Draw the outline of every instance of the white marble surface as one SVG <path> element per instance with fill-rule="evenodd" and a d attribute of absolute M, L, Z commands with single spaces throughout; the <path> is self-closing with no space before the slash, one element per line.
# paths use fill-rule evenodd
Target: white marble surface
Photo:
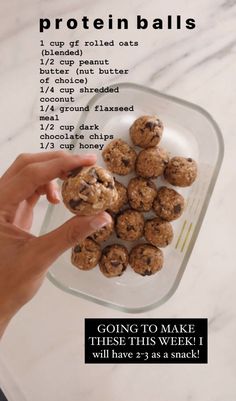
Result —
<path fill-rule="evenodd" d="M 140 83 L 199 104 L 210 112 L 222 129 L 225 143 L 225 158 L 205 219 L 186 271 L 177 292 L 167 303 L 155 310 L 138 316 L 159 317 L 209 317 L 209 365 L 83 365 L 83 326 L 85 317 L 126 317 L 127 315 L 71 296 L 60 291 L 47 281 L 32 302 L 22 309 L 10 325 L 1 344 L 1 357 L 19 384 L 28 401 L 61 401 L 70 400 L 97 401 L 104 400 L 121 401 L 127 399 L 169 401 L 234 401 L 236 397 L 236 355 L 235 340 L 236 330 L 235 291 L 236 269 L 235 225 L 236 221 L 235 158 L 236 141 L 235 128 L 236 86 L 235 82 L 236 52 L 235 30 L 236 0 L 163 1 L 157 0 L 143 1 L 73 0 L 10 1 L 2 0 L 1 6 L 0 43 L 1 49 L 0 81 L 1 93 L 0 109 L 1 117 L 1 160 L 0 171 L 3 172 L 19 152 L 38 151 L 38 67 L 39 47 L 38 18 L 43 16 L 70 17 L 79 15 L 102 16 L 109 12 L 115 15 L 131 18 L 138 13 L 151 18 L 177 13 L 197 19 L 197 28 L 192 31 L 181 31 L 115 32 L 88 32 L 86 37 L 113 39 L 129 37 L 140 41 L 140 47 L 134 51 L 126 50 L 122 57 L 124 65 L 130 68 L 129 81 Z M 85 38 L 85 32 L 61 32 L 59 36 L 51 31 L 50 37 L 72 39 Z M 33 231 L 37 233 L 46 206 L 42 201 L 36 213 Z M 111 49 L 111 55 L 114 65 L 121 62 L 117 49 Z M 97 57 L 105 57 L 104 50 L 100 49 L 96 51 Z M 79 102 L 86 102 L 89 96 L 83 96 Z M 107 82 L 118 81 L 110 78 Z"/>

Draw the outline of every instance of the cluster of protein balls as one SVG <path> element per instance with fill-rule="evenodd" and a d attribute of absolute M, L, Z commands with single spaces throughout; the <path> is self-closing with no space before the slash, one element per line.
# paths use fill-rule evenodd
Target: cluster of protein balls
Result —
<path fill-rule="evenodd" d="M 90 270 L 99 264 L 101 272 L 107 277 L 116 277 L 122 275 L 129 263 L 134 271 L 142 276 L 151 275 L 160 270 L 163 265 L 163 253 L 161 249 L 171 243 L 173 239 L 173 229 L 170 222 L 180 217 L 183 212 L 185 203 L 183 196 L 173 189 L 166 186 L 158 188 L 154 180 L 161 176 L 170 184 L 174 186 L 185 187 L 190 186 L 195 180 L 197 176 L 197 164 L 192 158 L 176 157 L 170 158 L 166 150 L 158 146 L 163 134 L 163 123 L 155 116 L 142 116 L 136 119 L 130 128 L 130 136 L 134 145 L 143 149 L 137 154 L 136 150 L 127 143 L 120 139 L 111 141 L 105 148 L 102 153 L 107 169 L 97 166 L 87 167 L 71 172 L 68 177 L 63 183 L 62 190 L 63 201 L 71 212 L 81 215 L 90 215 L 105 210 L 111 214 L 112 222 L 99 230 L 73 248 L 71 259 L 73 265 L 82 270 Z M 144 237 L 146 241 L 135 245 L 129 253 L 125 246 L 118 243 L 106 246 L 102 249 L 101 244 L 108 240 L 114 232 L 119 239 L 130 242 L 139 240 Z M 127 188 L 120 182 L 113 177 L 111 173 L 121 176 L 125 176 L 135 171 L 136 176 L 130 179 Z M 145 219 L 145 213 L 152 211 L 156 214 L 153 218 Z"/>

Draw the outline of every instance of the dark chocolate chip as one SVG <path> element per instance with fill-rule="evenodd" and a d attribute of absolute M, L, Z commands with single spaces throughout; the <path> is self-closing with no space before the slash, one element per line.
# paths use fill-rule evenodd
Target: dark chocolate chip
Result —
<path fill-rule="evenodd" d="M 105 248 L 104 247 L 103 254 L 103 255 L 107 256 L 108 255 L 110 251 L 110 247 L 109 246 Z"/>
<path fill-rule="evenodd" d="M 127 226 L 127 231 L 131 231 L 134 230 L 134 226 L 129 224 Z"/>
<path fill-rule="evenodd" d="M 81 202 L 82 204 L 82 199 L 78 199 L 78 200 L 71 199 L 69 202 L 69 204 L 72 209 L 76 209 L 76 207 L 80 205 Z"/>
<path fill-rule="evenodd" d="M 174 213 L 177 214 L 181 211 L 181 206 L 182 205 L 178 204 L 174 206 Z"/>
<path fill-rule="evenodd" d="M 145 125 L 145 128 L 152 130 L 156 127 L 157 123 L 152 121 L 148 121 Z"/>
<path fill-rule="evenodd" d="M 130 161 L 127 159 L 122 159 L 122 162 L 126 167 L 130 165 Z"/>
<path fill-rule="evenodd" d="M 148 270 L 145 270 L 142 274 L 142 276 L 148 276 L 152 275 L 152 272 Z"/>
<path fill-rule="evenodd" d="M 154 187 L 154 185 L 152 181 L 148 180 L 146 184 L 147 186 L 153 189 Z"/>
<path fill-rule="evenodd" d="M 149 266 L 151 263 L 151 259 L 152 261 L 151 257 L 147 257 L 146 260 L 146 262 Z"/>
<path fill-rule="evenodd" d="M 187 158 L 187 161 L 192 162 L 193 161 L 192 158 Z"/>
<path fill-rule="evenodd" d="M 82 250 L 80 245 L 78 245 L 74 247 L 74 252 L 77 253 L 81 252 L 81 250 Z"/>
<path fill-rule="evenodd" d="M 114 189 L 114 186 L 112 182 L 108 182 L 107 188 L 112 189 Z"/>

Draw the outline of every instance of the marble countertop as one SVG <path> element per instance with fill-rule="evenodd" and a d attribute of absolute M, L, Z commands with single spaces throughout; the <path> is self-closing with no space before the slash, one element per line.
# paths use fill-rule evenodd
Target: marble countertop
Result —
<path fill-rule="evenodd" d="M 120 1 L 70 0 L 66 2 L 59 0 L 25 0 L 4 1 L 1 5 L 0 45 L 1 49 L 0 81 L 1 91 L 1 163 L 1 174 L 20 152 L 38 152 L 38 75 L 39 43 L 38 18 L 50 16 L 70 18 L 81 15 L 104 16 L 108 13 L 129 18 L 137 14 L 153 18 L 173 14 L 180 14 L 187 18 L 194 17 L 197 22 L 196 30 L 136 32 L 101 31 L 98 35 L 100 39 L 135 39 L 140 41 L 140 47 L 134 51 L 126 50 L 124 54 L 125 67 L 131 69 L 127 81 L 139 83 L 198 104 L 207 110 L 218 123 L 223 133 L 225 145 L 225 155 L 222 167 L 198 238 L 179 288 L 169 301 L 157 309 L 137 316 L 142 317 L 209 317 L 209 364 L 203 365 L 84 365 L 83 360 L 83 330 L 85 317 L 128 317 L 129 315 L 100 306 L 64 293 L 56 288 L 47 280 L 31 303 L 25 306 L 11 323 L 1 344 L 1 358 L 29 401 L 78 401 L 98 401 L 103 400 L 121 401 L 127 399 L 169 401 L 236 401 L 236 349 L 234 345 L 236 332 L 236 293 L 235 289 L 236 269 L 235 225 L 236 221 L 235 158 L 236 141 L 235 128 L 235 89 L 236 47 L 235 28 L 236 0 L 201 0 L 194 2 L 183 0 L 161 2 L 154 0 Z M 95 39 L 98 32 L 66 31 L 56 34 L 52 31 L 45 34 L 45 38 Z M 40 201 L 32 231 L 37 234 L 46 208 L 45 201 Z M 110 57 L 115 63 L 120 64 L 120 57 L 116 49 L 111 49 Z M 105 57 L 104 50 L 98 49 L 96 54 L 100 57 Z M 80 97 L 80 103 L 87 102 L 89 95 Z M 110 83 L 118 81 L 109 77 L 105 82 Z"/>

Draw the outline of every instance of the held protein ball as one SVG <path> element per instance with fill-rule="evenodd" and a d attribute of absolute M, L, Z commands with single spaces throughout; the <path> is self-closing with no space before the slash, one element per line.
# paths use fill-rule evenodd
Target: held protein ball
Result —
<path fill-rule="evenodd" d="M 72 171 L 68 178 L 63 182 L 62 189 L 62 195 L 65 206 L 73 213 L 80 215 L 93 215 L 109 208 L 109 207 L 116 199 L 118 195 L 115 186 L 113 177 L 108 171 L 101 167 L 97 166 L 92 166 L 90 167 L 85 167 L 79 170 Z"/>
<path fill-rule="evenodd" d="M 129 259 L 130 265 L 135 272 L 143 276 L 148 276 L 152 275 L 160 270 L 163 266 L 164 259 L 163 258 L 163 254 L 161 250 L 149 244 L 141 244 L 137 245 L 131 250 Z"/>
<path fill-rule="evenodd" d="M 107 145 L 103 151 L 102 154 L 104 161 L 109 171 L 116 174 L 121 175 L 126 175 L 133 171 L 134 169 L 136 158 L 136 154 L 135 150 L 131 147 L 124 140 L 118 139 L 119 140 L 114 140 Z"/>
<path fill-rule="evenodd" d="M 178 157 L 175 157 L 171 158 L 164 172 L 164 176 L 167 181 L 171 184 L 175 186 L 183 187 L 187 187 L 193 184 L 197 177 L 197 163 L 191 158 Z"/>
<path fill-rule="evenodd" d="M 136 119 L 130 128 L 130 135 L 132 140 L 135 145 L 145 148 L 154 146 L 158 145 L 162 137 L 163 129 L 163 124 L 161 120 L 156 116 L 142 116 Z"/>
<path fill-rule="evenodd" d="M 156 199 L 154 201 L 153 205 L 153 209 L 157 216 L 164 220 L 169 221 L 175 220 L 181 216 L 184 210 L 185 202 L 183 196 L 173 189 L 165 187 L 162 187 L 158 190 Z"/>
<path fill-rule="evenodd" d="M 126 269 L 128 265 L 129 257 L 127 249 L 123 246 L 118 244 L 113 244 L 104 248 L 99 264 L 100 270 L 106 277 L 114 277 L 121 276 Z"/>
<path fill-rule="evenodd" d="M 88 238 L 83 241 L 77 244 L 72 250 L 71 261 L 73 265 L 81 270 L 90 270 L 94 268 L 98 263 L 102 254 L 100 246 L 94 241 Z"/>
<path fill-rule="evenodd" d="M 168 152 L 163 149 L 159 147 L 152 147 L 144 149 L 140 152 L 137 158 L 136 163 L 136 171 L 137 175 L 142 177 L 145 178 L 156 178 L 162 175 L 166 166 L 167 166 L 169 159 Z"/>

